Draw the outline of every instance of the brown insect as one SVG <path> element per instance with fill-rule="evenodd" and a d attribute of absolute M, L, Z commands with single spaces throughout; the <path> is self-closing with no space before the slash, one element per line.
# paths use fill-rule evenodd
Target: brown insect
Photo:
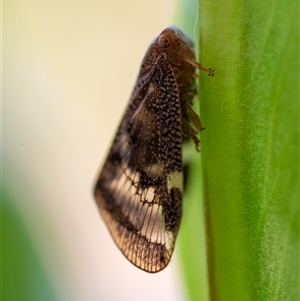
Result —
<path fill-rule="evenodd" d="M 182 150 L 183 137 L 191 137 L 199 151 L 199 140 L 196 134 L 203 129 L 199 117 L 193 110 L 191 106 L 193 98 L 197 92 L 195 84 L 196 68 L 207 72 L 212 76 L 215 71 L 211 68 L 205 68 L 195 61 L 195 56 L 191 39 L 177 27 L 169 26 L 151 44 L 143 60 L 135 88 L 103 167 L 95 186 L 94 195 L 101 214 L 115 242 L 127 259 L 140 269 L 152 273 L 158 272 L 166 267 L 170 260 L 181 221 L 183 185 Z"/>

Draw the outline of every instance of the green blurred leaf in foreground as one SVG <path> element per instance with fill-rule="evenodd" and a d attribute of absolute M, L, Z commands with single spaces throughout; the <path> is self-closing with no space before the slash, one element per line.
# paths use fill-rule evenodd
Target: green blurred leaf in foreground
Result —
<path fill-rule="evenodd" d="M 202 160 L 208 265 L 210 300 L 232 301 L 263 300 L 299 300 L 299 87 L 299 4 L 297 0 L 233 1 L 219 2 L 204 0 L 200 2 L 199 30 L 200 34 L 200 63 L 216 68 L 216 76 L 212 79 L 205 74 L 200 74 L 200 83 L 201 121 L 205 128 L 201 135 Z M 180 250 L 188 249 L 191 238 L 199 240 L 199 228 L 194 231 L 183 232 L 180 241 Z M 196 254 L 193 259 L 182 250 L 183 262 L 188 279 L 193 270 L 189 262 L 199 260 Z M 200 176 L 189 177 L 189 188 L 199 187 Z M 193 280 L 195 284 L 188 285 L 191 299 L 197 300 L 193 291 L 197 290 L 197 280 Z M 199 216 L 195 218 L 195 226 L 202 217 L 199 209 Z M 198 278 L 198 287 L 203 279 Z"/>
<path fill-rule="evenodd" d="M 14 203 L 15 200 L 7 193 L 7 189 L 4 189 L 2 196 L 2 205 L 1 232 L 2 236 L 1 243 L 1 258 L 2 262 L 1 271 L 1 300 L 6 301 L 54 301 L 58 299 L 40 259 L 36 251 L 36 248 L 31 239 L 26 229 L 26 225 L 23 221 Z"/>

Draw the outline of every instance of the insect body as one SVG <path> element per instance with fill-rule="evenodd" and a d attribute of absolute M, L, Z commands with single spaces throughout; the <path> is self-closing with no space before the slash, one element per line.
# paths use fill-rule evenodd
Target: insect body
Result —
<path fill-rule="evenodd" d="M 191 108 L 192 100 L 196 93 L 195 80 L 196 76 L 195 72 L 196 68 L 203 70 L 213 76 L 214 70 L 210 68 L 205 68 L 196 62 L 192 42 L 187 35 L 174 25 L 165 29 L 151 44 L 143 60 L 137 82 L 130 101 L 95 186 L 94 195 L 101 214 L 115 242 L 127 259 L 139 268 L 151 273 L 157 272 L 165 268 L 170 261 L 181 220 L 183 184 L 182 155 L 182 141 L 184 136 L 191 136 L 195 143 L 197 150 L 200 144 L 196 134 L 203 129 L 198 116 Z"/>

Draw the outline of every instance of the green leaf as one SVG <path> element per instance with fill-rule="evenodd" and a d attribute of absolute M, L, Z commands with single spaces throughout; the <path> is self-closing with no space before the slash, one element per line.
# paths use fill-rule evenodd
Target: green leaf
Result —
<path fill-rule="evenodd" d="M 4 179 L 4 188 L 2 194 L 1 213 L 1 257 L 2 261 L 1 270 L 1 283 L 2 287 L 1 294 L 1 300 L 18 301 L 57 301 L 59 299 L 54 290 L 37 252 L 36 247 L 29 234 L 26 228 L 27 224 L 23 221 L 16 205 L 18 201 L 10 196 L 6 187 L 6 179 Z"/>
<path fill-rule="evenodd" d="M 184 250 L 191 248 L 191 238 L 198 242 L 203 242 L 199 223 L 203 219 L 201 208 L 190 223 L 196 225 L 188 231 L 181 231 L 179 241 L 190 300 L 199 300 L 199 292 L 200 282 L 209 282 L 209 300 L 296 300 L 300 299 L 299 290 L 299 5 L 297 0 L 233 1 L 219 2 L 204 0 L 200 4 L 200 13 L 198 22 L 200 37 L 200 63 L 216 68 L 215 77 L 211 78 L 204 74 L 200 75 L 199 91 L 201 107 L 201 121 L 205 128 L 201 135 L 203 186 L 208 267 L 203 266 L 204 273 L 208 269 L 208 279 L 193 279 L 193 286 L 190 275 L 196 274 L 190 262 L 194 262 L 194 268 L 199 269 L 199 263 L 205 256 L 200 251 L 191 258 L 190 252 Z M 189 179 L 188 188 L 197 190 L 201 180 L 199 168 Z M 185 206 L 192 200 L 185 198 Z M 195 199 L 201 205 L 201 196 Z"/>

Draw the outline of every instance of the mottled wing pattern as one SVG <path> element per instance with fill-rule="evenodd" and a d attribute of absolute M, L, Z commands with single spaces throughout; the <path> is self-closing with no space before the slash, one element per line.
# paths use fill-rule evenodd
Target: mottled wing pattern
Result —
<path fill-rule="evenodd" d="M 148 272 L 158 272 L 168 264 L 172 254 L 181 219 L 182 187 L 182 154 L 181 113 L 178 89 L 176 79 L 171 67 L 168 63 L 162 64 L 157 63 L 152 69 L 140 86 L 135 91 L 120 126 L 96 185 L 95 190 L 95 197 L 101 214 L 115 242 L 122 252 L 134 265 Z M 157 62 L 162 59 L 158 58 Z"/>

